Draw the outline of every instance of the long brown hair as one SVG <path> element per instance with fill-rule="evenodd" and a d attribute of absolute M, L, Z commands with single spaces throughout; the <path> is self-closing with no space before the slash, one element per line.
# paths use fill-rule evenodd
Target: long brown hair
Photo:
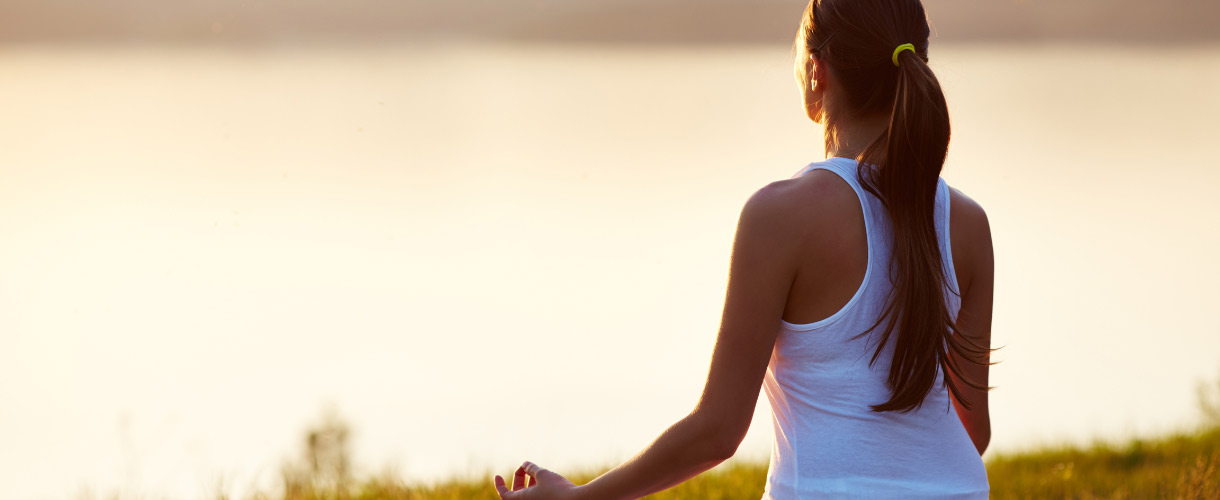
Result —
<path fill-rule="evenodd" d="M 963 376 L 961 369 L 949 356 L 950 350 L 972 363 L 984 364 L 991 349 L 961 334 L 949 312 L 945 294 L 948 281 L 934 225 L 934 208 L 938 179 L 946 157 L 950 135 L 948 107 L 937 79 L 927 64 L 929 28 L 920 0 L 812 0 L 805 10 L 797 40 L 806 50 L 816 51 L 820 63 L 828 64 L 845 96 L 846 112 L 864 114 L 889 114 L 888 129 L 858 156 L 858 172 L 864 187 L 882 201 L 893 227 L 893 252 L 889 270 L 894 287 L 879 318 L 865 334 L 879 330 L 880 338 L 870 363 L 875 363 L 892 336 L 896 337 L 887 383 L 892 395 L 888 401 L 872 406 L 873 411 L 908 411 L 919 408 L 934 386 L 939 371 L 946 386 L 965 409 L 971 407 L 949 375 L 976 389 L 987 389 Z M 836 113 L 826 112 L 827 145 L 836 140 Z M 895 48 L 907 43 L 915 48 L 894 54 Z"/>

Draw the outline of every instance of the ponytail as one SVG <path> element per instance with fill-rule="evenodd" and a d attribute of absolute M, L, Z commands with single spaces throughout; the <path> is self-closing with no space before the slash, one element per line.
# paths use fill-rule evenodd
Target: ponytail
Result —
<path fill-rule="evenodd" d="M 893 289 L 878 320 L 860 337 L 878 330 L 880 337 L 870 363 L 875 363 L 892 337 L 896 338 L 887 383 L 892 395 L 888 401 L 872 406 L 873 411 L 906 412 L 920 407 L 939 376 L 963 409 L 971 408 L 950 374 L 972 388 L 986 391 L 986 387 L 968 379 L 949 355 L 950 350 L 971 363 L 985 364 L 990 349 L 962 334 L 949 312 L 945 294 L 950 278 L 946 275 L 934 222 L 934 208 L 939 176 L 946 158 L 950 136 L 948 109 L 940 84 L 926 62 L 928 27 L 920 1 L 812 0 L 801 28 L 807 47 L 819 46 L 838 34 L 824 55 L 839 75 L 849 93 L 848 100 L 857 111 L 883 112 L 889 107 L 888 130 L 863 150 L 858 159 L 858 173 L 864 187 L 882 201 L 893 227 L 893 249 L 890 267 Z M 829 120 L 828 135 L 833 133 L 833 120 Z"/>
<path fill-rule="evenodd" d="M 887 384 L 892 392 L 890 400 L 871 407 L 875 411 L 907 411 L 918 408 L 934 386 L 939 367 L 946 386 L 967 410 L 969 405 L 949 375 L 951 371 L 972 388 L 985 389 L 960 376 L 959 368 L 951 363 L 948 348 L 973 360 L 987 352 L 960 334 L 948 309 L 945 295 L 949 279 L 944 268 L 934 222 L 934 208 L 938 179 L 946 157 L 950 135 L 950 127 L 946 100 L 935 75 L 915 50 L 896 50 L 893 59 L 898 67 L 895 93 L 887 132 L 863 150 L 859 164 L 865 188 L 882 200 L 893 227 L 893 248 L 891 271 L 894 288 L 881 316 L 869 331 L 880 329 L 880 340 L 871 362 L 876 362 L 888 340 L 897 333 Z"/>

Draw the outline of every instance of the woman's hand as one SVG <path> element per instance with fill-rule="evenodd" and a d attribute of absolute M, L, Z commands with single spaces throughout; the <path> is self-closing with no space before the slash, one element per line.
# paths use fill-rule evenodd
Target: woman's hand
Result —
<path fill-rule="evenodd" d="M 526 461 L 515 472 L 511 490 L 507 487 L 504 479 L 497 474 L 494 478 L 494 484 L 501 500 L 572 500 L 576 498 L 579 487 L 559 474 L 548 470 L 530 462 Z"/>

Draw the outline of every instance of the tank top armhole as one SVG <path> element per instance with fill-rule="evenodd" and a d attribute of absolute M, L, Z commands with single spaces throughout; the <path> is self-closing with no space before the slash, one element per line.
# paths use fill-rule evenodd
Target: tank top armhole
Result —
<path fill-rule="evenodd" d="M 827 170 L 838 176 L 853 189 L 860 204 L 865 227 L 866 245 L 866 269 L 865 274 L 859 286 L 847 303 L 838 310 L 826 318 L 810 323 L 804 323 L 798 324 L 785 321 L 781 318 L 781 324 L 783 328 L 793 331 L 810 331 L 820 329 L 830 325 L 843 317 L 860 301 L 868 286 L 873 272 L 874 262 L 874 231 L 870 222 L 871 212 L 862 187 L 858 183 L 855 173 L 844 171 L 848 166 L 833 162 L 834 158 L 829 160 L 812 164 L 793 177 L 798 177 L 814 170 Z M 852 163 L 851 169 L 857 163 L 853 160 L 846 160 Z"/>

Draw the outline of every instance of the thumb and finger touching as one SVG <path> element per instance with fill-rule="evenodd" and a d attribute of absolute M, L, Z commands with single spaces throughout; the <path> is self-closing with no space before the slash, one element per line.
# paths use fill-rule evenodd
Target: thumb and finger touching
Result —
<path fill-rule="evenodd" d="M 555 479 L 562 479 L 562 477 L 531 462 L 526 461 L 514 472 L 511 489 L 502 476 L 496 475 L 493 481 L 498 494 L 502 500 L 526 500 L 535 496 L 536 491 L 527 491 L 526 488 L 537 486 L 540 480 L 548 484 Z"/>

